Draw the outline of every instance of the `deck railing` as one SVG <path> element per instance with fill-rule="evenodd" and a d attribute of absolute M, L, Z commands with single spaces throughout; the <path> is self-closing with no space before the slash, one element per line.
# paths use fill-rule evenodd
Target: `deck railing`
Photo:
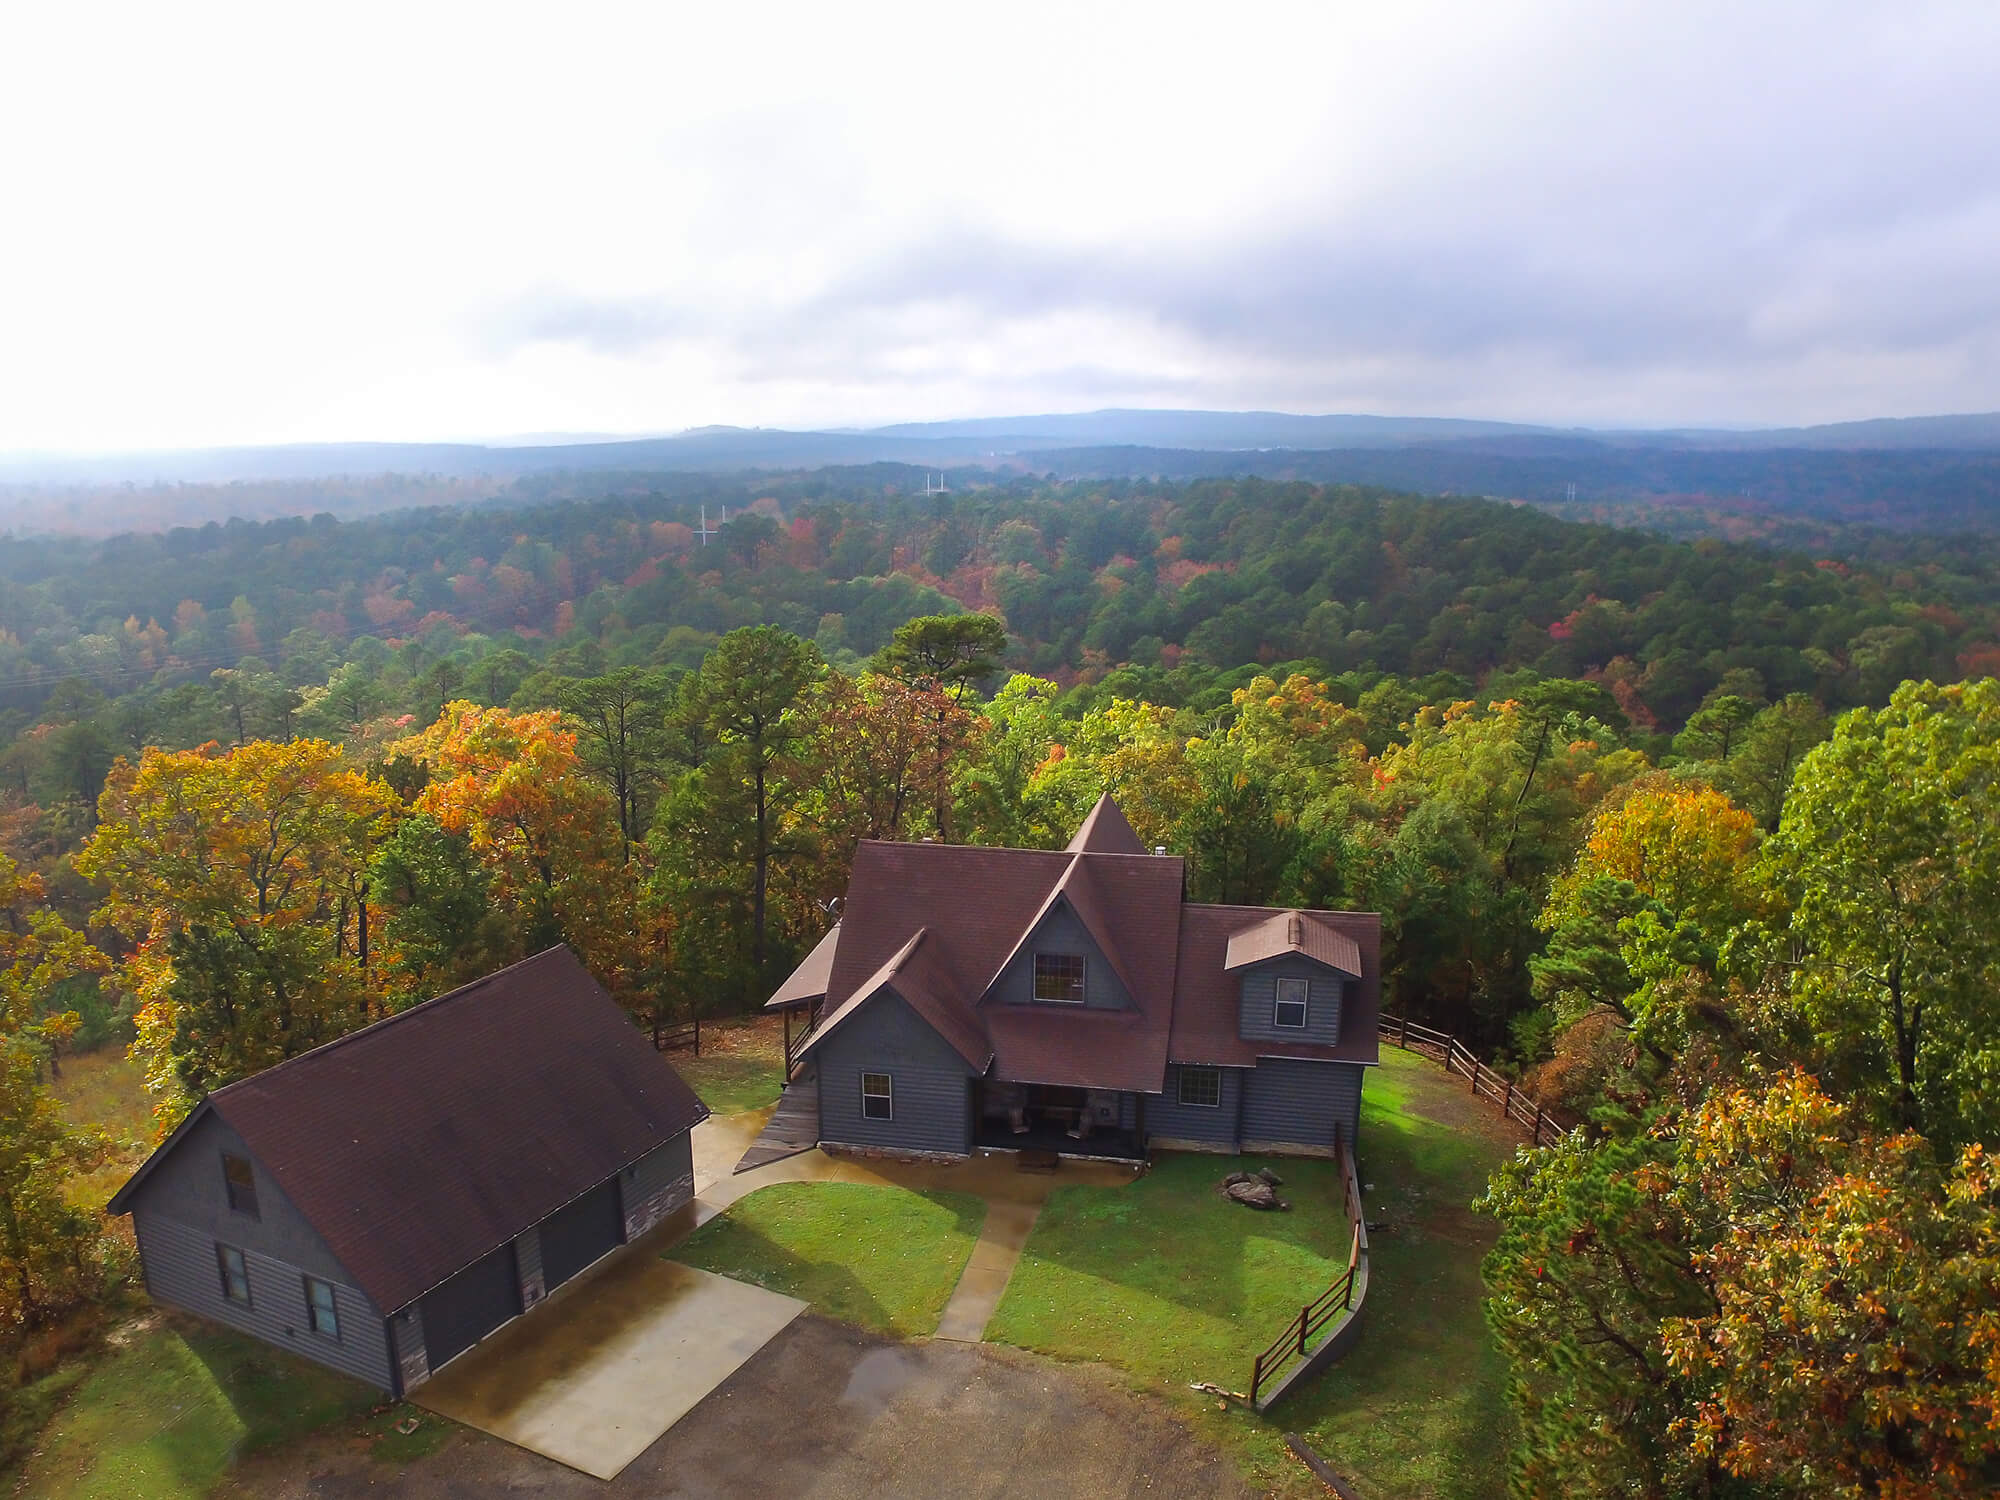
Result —
<path fill-rule="evenodd" d="M 1581 1125 L 1580 1119 L 1568 1111 L 1542 1105 L 1512 1081 L 1482 1063 L 1459 1039 L 1448 1033 L 1409 1021 L 1406 1017 L 1383 1014 L 1378 1025 L 1381 1040 L 1430 1057 L 1442 1063 L 1448 1072 L 1468 1078 L 1472 1093 L 1497 1105 L 1502 1113 L 1526 1129 L 1535 1145 L 1547 1144 Z"/>

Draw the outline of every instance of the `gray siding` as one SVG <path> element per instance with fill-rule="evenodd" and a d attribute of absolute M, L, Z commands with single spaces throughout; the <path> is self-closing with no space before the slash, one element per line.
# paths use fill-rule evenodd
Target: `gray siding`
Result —
<path fill-rule="evenodd" d="M 685 1133 L 663 1144 L 624 1170 L 622 1188 L 625 1221 L 624 1229 L 627 1242 L 636 1239 L 693 1198 L 694 1182 L 690 1134 Z"/>
<path fill-rule="evenodd" d="M 1166 1071 L 1166 1088 L 1158 1099 L 1147 1097 L 1147 1129 L 1149 1138 L 1158 1141 L 1186 1141 L 1231 1148 L 1235 1147 L 1241 1093 L 1247 1070 L 1222 1067 L 1220 1107 L 1181 1106 L 1178 1102 L 1180 1064 L 1170 1064 Z"/>
<path fill-rule="evenodd" d="M 1358 1123 L 1359 1103 L 1364 1069 L 1360 1064 L 1265 1058 L 1248 1074 L 1244 1104 L 1243 1141 L 1331 1149 L 1338 1131 L 1352 1142 Z"/>
<path fill-rule="evenodd" d="M 406 1393 L 428 1380 L 430 1372 L 420 1310 L 414 1303 L 390 1319 L 391 1352 L 402 1378 L 402 1390 Z"/>
<path fill-rule="evenodd" d="M 531 1227 L 515 1238 L 516 1265 L 523 1310 L 534 1307 L 546 1294 L 546 1289 L 538 1227 Z"/>
<path fill-rule="evenodd" d="M 301 1266 L 258 1249 L 252 1236 L 189 1225 L 148 1207 L 135 1207 L 132 1217 L 151 1296 L 157 1301 L 187 1310 L 255 1337 L 298 1356 L 335 1369 L 389 1392 L 396 1388 L 384 1316 L 361 1291 L 332 1276 L 314 1272 L 334 1287 L 339 1340 L 310 1331 Z M 251 1297 L 247 1308 L 223 1295 L 216 1250 L 218 1240 L 243 1250 Z M 238 1215 L 240 1225 L 255 1225 Z M 260 1208 L 270 1213 L 260 1194 Z"/>
<path fill-rule="evenodd" d="M 1240 976 L 1239 1033 L 1244 1039 L 1301 1042 L 1330 1045 L 1338 1043 L 1344 988 L 1343 977 L 1310 960 L 1288 955 L 1244 971 Z M 1275 1027 L 1273 1020 L 1277 978 L 1307 978 L 1309 985 L 1307 1024 L 1303 1030 Z"/>
<path fill-rule="evenodd" d="M 969 1080 L 974 1075 L 964 1061 L 908 1004 L 890 990 L 871 998 L 816 1046 L 820 1101 L 820 1140 L 829 1143 L 969 1154 L 973 1140 Z M 860 1085 L 863 1072 L 886 1072 L 892 1076 L 894 1119 L 883 1121 L 863 1118 Z"/>
<path fill-rule="evenodd" d="M 1104 955 L 1066 902 L 1059 902 L 1043 919 L 1022 949 L 1004 969 L 989 992 L 989 998 L 1012 1004 L 1035 1004 L 1033 987 L 1034 953 L 1039 952 L 1082 954 L 1086 957 L 1084 1005 L 1089 1008 L 1129 1009 L 1133 1002 Z"/>

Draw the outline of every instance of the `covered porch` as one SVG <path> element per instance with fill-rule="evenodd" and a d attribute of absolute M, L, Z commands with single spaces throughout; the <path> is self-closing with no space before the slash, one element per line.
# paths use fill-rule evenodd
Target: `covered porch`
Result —
<path fill-rule="evenodd" d="M 1027 1083 L 988 1078 L 974 1080 L 974 1136 L 976 1148 L 1052 1152 L 1059 1155 L 1138 1160 L 1145 1158 L 1145 1096 L 1129 1092 Z"/>

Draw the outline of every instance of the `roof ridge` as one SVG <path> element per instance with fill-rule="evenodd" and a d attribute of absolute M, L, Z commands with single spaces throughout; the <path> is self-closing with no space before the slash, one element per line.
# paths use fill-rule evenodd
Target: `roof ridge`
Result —
<path fill-rule="evenodd" d="M 567 952 L 576 957 L 565 942 L 524 958 L 432 998 L 374 1021 L 209 1093 L 207 1099 L 217 1098 L 250 1083 L 258 1081 L 383 1030 L 410 1017 L 441 1007 L 447 1002 L 462 998 L 521 968 L 537 963 L 559 952 Z"/>

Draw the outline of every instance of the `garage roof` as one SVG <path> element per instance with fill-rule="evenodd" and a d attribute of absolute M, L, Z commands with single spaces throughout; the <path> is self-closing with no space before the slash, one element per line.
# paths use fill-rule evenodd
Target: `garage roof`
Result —
<path fill-rule="evenodd" d="M 392 1313 L 707 1116 L 706 1107 L 569 950 L 559 946 L 213 1093 L 115 1196 L 109 1209 L 124 1213 L 155 1163 L 167 1157 L 201 1113 L 212 1108 L 238 1135 L 380 1310 Z"/>

